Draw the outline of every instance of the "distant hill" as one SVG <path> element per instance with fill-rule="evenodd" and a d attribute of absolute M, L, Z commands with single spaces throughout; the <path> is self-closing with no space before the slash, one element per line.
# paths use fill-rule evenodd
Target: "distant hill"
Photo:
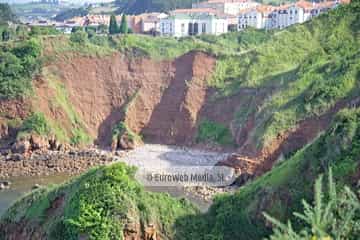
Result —
<path fill-rule="evenodd" d="M 118 12 L 124 12 L 128 14 L 137 14 L 145 12 L 149 12 L 166 11 L 171 10 L 177 8 L 190 8 L 193 2 L 198 2 L 198 0 L 118 0 L 114 3 L 119 7 Z M 199 2 L 203 1 L 205 0 L 199 0 Z"/>
<path fill-rule="evenodd" d="M 4 4 L 0 3 L 0 24 L 9 21 L 16 21 L 16 16 L 12 11 L 9 5 L 8 4 Z"/>
<path fill-rule="evenodd" d="M 54 20 L 59 21 L 64 21 L 68 19 L 70 19 L 74 17 L 81 16 L 85 16 L 90 12 L 87 9 L 83 8 L 75 8 L 77 9 L 72 9 L 63 11 L 58 14 L 54 17 Z"/>

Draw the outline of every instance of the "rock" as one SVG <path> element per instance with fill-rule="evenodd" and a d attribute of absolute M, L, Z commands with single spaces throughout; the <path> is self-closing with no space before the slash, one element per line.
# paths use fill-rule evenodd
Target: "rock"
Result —
<path fill-rule="evenodd" d="M 35 184 L 32 188 L 33 190 L 41 188 L 41 185 L 39 184 Z"/>
<path fill-rule="evenodd" d="M 135 149 L 136 145 L 136 143 L 135 139 L 128 136 L 128 134 L 122 134 L 118 142 L 118 146 L 122 149 L 127 150 L 131 150 Z"/>
<path fill-rule="evenodd" d="M 2 138 L 8 136 L 9 132 L 9 130 L 7 124 L 3 123 L 0 123 L 0 138 Z"/>
<path fill-rule="evenodd" d="M 112 141 L 111 146 L 111 151 L 114 152 L 117 150 L 118 146 L 118 138 L 114 138 Z"/>
<path fill-rule="evenodd" d="M 9 181 L 5 181 L 2 183 L 6 186 L 10 186 L 11 184 L 11 182 Z"/>
<path fill-rule="evenodd" d="M 49 144 L 50 150 L 54 151 L 58 151 L 59 149 L 61 144 L 57 141 L 55 137 L 51 137 L 53 138 L 49 139 Z"/>
<path fill-rule="evenodd" d="M 31 145 L 29 141 L 25 139 L 22 139 L 17 141 L 12 145 L 11 150 L 12 152 L 18 154 L 24 154 L 29 153 L 31 149 Z"/>
<path fill-rule="evenodd" d="M 7 155 L 11 154 L 11 150 L 9 149 L 1 149 L 0 152 L 1 155 L 4 156 L 9 156 Z"/>
<path fill-rule="evenodd" d="M 46 150 L 50 149 L 50 146 L 49 141 L 48 141 L 44 138 L 40 136 L 36 135 L 31 135 L 30 142 L 32 150 Z"/>
<path fill-rule="evenodd" d="M 24 156 L 21 154 L 15 153 L 17 154 L 13 154 L 9 156 L 11 158 L 9 159 L 7 160 L 9 161 L 20 161 L 24 160 Z"/>
<path fill-rule="evenodd" d="M 10 185 L 11 183 L 7 181 L 3 181 L 5 182 L 1 182 L 0 185 L 0 190 L 3 190 L 11 188 L 10 187 Z"/>

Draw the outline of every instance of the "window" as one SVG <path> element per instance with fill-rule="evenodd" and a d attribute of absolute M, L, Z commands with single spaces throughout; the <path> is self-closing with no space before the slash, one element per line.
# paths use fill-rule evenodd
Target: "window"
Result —
<path fill-rule="evenodd" d="M 183 22 L 181 25 L 181 33 L 185 33 L 185 24 Z"/>
<path fill-rule="evenodd" d="M 194 23 L 194 32 L 193 30 L 195 36 L 196 35 L 197 35 L 199 31 L 198 27 L 198 23 Z"/>
<path fill-rule="evenodd" d="M 193 25 L 194 24 L 190 23 L 188 25 L 188 35 L 193 35 Z"/>
<path fill-rule="evenodd" d="M 202 33 L 206 33 L 206 23 L 202 23 Z"/>

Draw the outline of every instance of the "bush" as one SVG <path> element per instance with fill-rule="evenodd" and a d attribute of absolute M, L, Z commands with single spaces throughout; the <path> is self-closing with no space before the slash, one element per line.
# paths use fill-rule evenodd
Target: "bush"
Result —
<path fill-rule="evenodd" d="M 270 238 L 272 240 L 292 240 L 315 239 L 328 239 L 341 240 L 339 239 L 356 240 L 360 235 L 360 201 L 355 193 L 351 191 L 349 187 L 344 187 L 340 193 L 336 192 L 336 186 L 333 180 L 331 169 L 329 172 L 328 187 L 328 191 L 325 196 L 322 184 L 322 177 L 319 177 L 315 184 L 314 203 L 312 207 L 307 201 L 303 200 L 304 213 L 294 213 L 298 220 L 305 223 L 305 227 L 298 231 L 294 230 L 293 225 L 290 221 L 286 224 L 284 224 L 267 214 L 264 214 L 267 220 L 271 222 L 275 226 L 274 233 Z"/>
<path fill-rule="evenodd" d="M 198 128 L 198 132 L 197 139 L 198 142 L 207 142 L 216 143 L 222 145 L 233 145 L 234 143 L 231 132 L 230 131 L 227 127 L 221 124 L 211 121 L 207 120 L 203 120 L 200 124 Z"/>
<path fill-rule="evenodd" d="M 0 52 L 0 98 L 13 98 L 25 95 L 30 92 L 32 88 L 31 81 L 32 77 L 40 68 L 41 64 L 40 57 L 41 53 L 41 49 L 40 45 L 37 41 L 32 39 L 15 45 L 13 48 L 4 48 L 4 51 Z"/>
<path fill-rule="evenodd" d="M 39 135 L 43 135 L 45 136 L 49 134 L 50 134 L 51 130 L 49 125 L 43 113 L 35 112 L 37 113 L 33 113 L 24 121 L 22 126 L 20 130 L 22 134 L 27 133 L 35 133 Z"/>
<path fill-rule="evenodd" d="M 83 45 L 87 43 L 88 39 L 88 35 L 85 31 L 79 30 L 81 31 L 77 31 L 72 33 L 71 32 L 70 41 L 77 44 L 81 44 Z"/>

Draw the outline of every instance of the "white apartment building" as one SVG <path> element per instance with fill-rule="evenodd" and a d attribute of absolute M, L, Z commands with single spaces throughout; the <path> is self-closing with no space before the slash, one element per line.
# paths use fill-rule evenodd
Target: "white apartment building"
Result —
<path fill-rule="evenodd" d="M 270 15 L 271 23 L 268 27 L 269 29 L 273 28 L 282 29 L 294 24 L 301 23 L 302 23 L 311 19 L 311 11 L 314 7 L 314 4 L 309 2 L 301 1 L 294 4 L 286 5 L 281 6 L 274 10 Z"/>
<path fill-rule="evenodd" d="M 160 20 L 160 32 L 161 36 L 165 36 L 182 37 L 195 35 L 208 34 L 219 35 L 228 32 L 228 20 L 226 16 L 221 14 L 216 13 L 215 9 L 180 9 L 171 12 L 169 17 Z"/>
<path fill-rule="evenodd" d="M 192 8 L 211 8 L 216 10 L 219 12 L 232 15 L 238 15 L 241 11 L 242 10 L 246 9 L 253 8 L 259 5 L 259 3 L 249 0 L 208 0 L 208 1 L 197 3 L 192 4 Z"/>
<path fill-rule="evenodd" d="M 238 29 L 242 30 L 248 27 L 258 28 L 259 29 L 263 28 L 268 29 L 282 29 L 295 24 L 303 23 L 320 14 L 338 6 L 339 4 L 344 3 L 348 3 L 348 0 L 334 1 L 329 1 L 318 3 L 311 3 L 303 0 L 293 4 L 283 5 L 278 7 L 274 7 L 263 5 L 258 6 L 258 7 L 241 11 L 238 17 Z"/>
<path fill-rule="evenodd" d="M 267 28 L 270 23 L 269 21 L 269 17 L 271 13 L 274 9 L 274 7 L 265 5 L 260 5 L 255 8 L 243 10 L 240 13 L 238 17 L 238 30 L 242 30 L 249 27 L 260 29 L 265 28 Z"/>

